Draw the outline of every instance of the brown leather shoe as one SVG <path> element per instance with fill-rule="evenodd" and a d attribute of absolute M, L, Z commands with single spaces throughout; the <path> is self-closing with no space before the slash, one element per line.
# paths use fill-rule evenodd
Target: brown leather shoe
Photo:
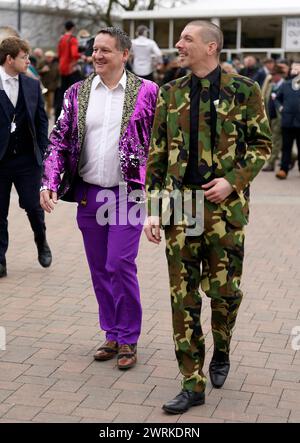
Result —
<path fill-rule="evenodd" d="M 94 355 L 94 359 L 98 361 L 105 361 L 109 360 L 113 358 L 117 355 L 118 351 L 118 343 L 115 341 L 111 341 L 107 340 L 103 345 L 99 347 L 97 351 Z"/>
<path fill-rule="evenodd" d="M 136 365 L 137 359 L 137 348 L 136 344 L 123 344 L 119 346 L 118 355 L 118 368 L 121 369 L 127 369 L 131 368 Z"/>
<path fill-rule="evenodd" d="M 277 178 L 282 180 L 287 178 L 287 173 L 283 170 L 279 170 L 276 174 L 276 176 Z"/>

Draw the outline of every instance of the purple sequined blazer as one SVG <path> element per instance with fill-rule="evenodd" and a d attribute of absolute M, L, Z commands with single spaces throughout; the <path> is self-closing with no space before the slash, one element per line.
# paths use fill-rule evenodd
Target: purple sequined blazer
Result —
<path fill-rule="evenodd" d="M 50 142 L 45 156 L 42 183 L 43 187 L 58 193 L 58 197 L 70 201 L 74 201 L 72 187 L 78 175 L 78 166 L 83 144 L 85 132 L 85 121 L 91 87 L 93 79 L 96 74 L 92 74 L 85 80 L 72 85 L 67 91 L 64 98 L 62 112 L 50 135 Z M 119 144 L 120 163 L 123 179 L 127 184 L 128 192 L 135 189 L 140 189 L 144 190 L 147 159 L 155 110 L 158 87 L 155 83 L 142 79 L 127 71 L 127 78 Z"/>

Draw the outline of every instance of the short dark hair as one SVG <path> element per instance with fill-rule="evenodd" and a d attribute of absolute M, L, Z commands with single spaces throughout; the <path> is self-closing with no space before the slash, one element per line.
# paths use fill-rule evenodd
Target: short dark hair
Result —
<path fill-rule="evenodd" d="M 118 50 L 123 51 L 126 49 L 130 50 L 132 45 L 131 40 L 127 33 L 124 32 L 121 28 L 117 27 L 108 27 L 100 29 L 97 35 L 102 34 L 107 34 L 114 38 L 115 38 Z"/>
<path fill-rule="evenodd" d="M 75 27 L 75 25 L 73 21 L 69 20 L 67 21 L 66 21 L 64 25 L 66 30 L 69 31 L 73 28 Z"/>
<path fill-rule="evenodd" d="M 284 75 L 284 73 L 285 73 L 283 68 L 281 66 L 275 65 L 271 71 L 270 74 L 273 75 L 279 74 L 280 75 Z"/>
<path fill-rule="evenodd" d="M 30 50 L 30 48 L 27 42 L 17 37 L 8 37 L 1 42 L 0 47 L 0 65 L 4 64 L 6 60 L 8 55 L 15 59 L 18 55 L 20 51 L 23 51 L 28 54 Z"/>
<path fill-rule="evenodd" d="M 274 63 L 276 63 L 275 59 L 271 58 L 266 58 L 263 60 L 263 64 Z"/>
<path fill-rule="evenodd" d="M 214 41 L 217 45 L 217 53 L 219 54 L 223 48 L 223 44 L 224 40 L 223 33 L 219 26 L 209 21 L 201 20 L 195 20 L 190 22 L 186 25 L 190 25 L 197 26 L 202 29 L 201 30 L 201 37 L 204 43 L 208 43 Z M 202 32 L 203 29 L 206 32 Z"/>
<path fill-rule="evenodd" d="M 278 59 L 277 62 L 277 64 L 284 64 L 288 66 L 290 66 L 290 61 L 287 59 Z"/>

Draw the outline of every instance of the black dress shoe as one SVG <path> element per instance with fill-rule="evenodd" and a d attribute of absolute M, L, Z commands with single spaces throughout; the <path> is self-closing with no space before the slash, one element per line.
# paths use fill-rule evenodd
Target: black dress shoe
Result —
<path fill-rule="evenodd" d="M 0 278 L 7 276 L 7 271 L 6 264 L 1 264 L 0 262 Z"/>
<path fill-rule="evenodd" d="M 162 406 L 162 409 L 166 412 L 172 414 L 180 414 L 186 412 L 191 406 L 202 405 L 205 403 L 205 392 L 197 392 L 186 390 L 182 390 L 174 399 L 169 401 Z"/>
<path fill-rule="evenodd" d="M 51 251 L 47 242 L 46 238 L 41 239 L 43 240 L 35 239 L 36 246 L 37 244 L 38 254 L 38 260 L 41 266 L 46 268 L 50 266 L 52 261 L 52 256 Z"/>
<path fill-rule="evenodd" d="M 224 384 L 229 372 L 230 366 L 229 356 L 221 351 L 215 351 L 212 359 L 209 366 L 209 373 L 211 382 L 214 388 L 220 389 Z"/>

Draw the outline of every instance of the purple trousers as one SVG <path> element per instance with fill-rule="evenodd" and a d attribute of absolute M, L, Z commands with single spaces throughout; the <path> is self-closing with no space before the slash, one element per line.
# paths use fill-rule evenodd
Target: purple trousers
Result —
<path fill-rule="evenodd" d="M 128 201 L 125 190 L 120 192 L 119 187 L 106 188 L 81 182 L 76 188 L 75 197 L 78 203 L 77 220 L 79 228 L 82 232 L 85 249 L 94 288 L 99 307 L 99 319 L 101 329 L 105 331 L 107 340 L 113 340 L 121 344 L 133 344 L 137 343 L 141 330 L 142 312 L 135 260 L 137 256 L 140 238 L 143 227 L 143 220 L 135 225 L 127 218 L 130 210 L 137 205 Z M 145 207 L 139 204 L 141 219 L 144 219 Z"/>

